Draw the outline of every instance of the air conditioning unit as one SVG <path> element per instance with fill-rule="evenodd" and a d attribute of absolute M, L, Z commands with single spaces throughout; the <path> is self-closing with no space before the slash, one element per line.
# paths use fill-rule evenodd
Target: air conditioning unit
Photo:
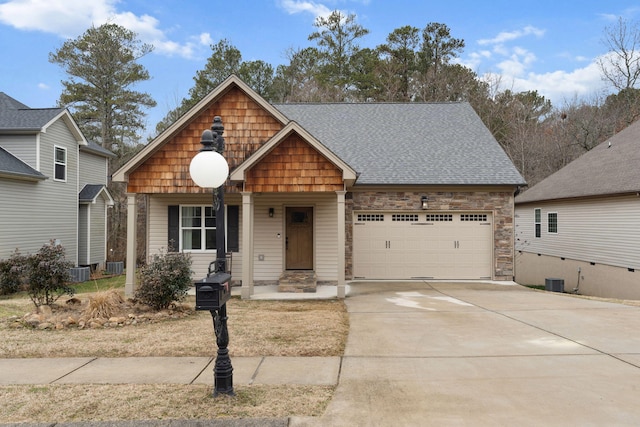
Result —
<path fill-rule="evenodd" d="M 90 277 L 90 267 L 76 267 L 70 269 L 71 279 L 72 282 L 77 283 L 88 281 Z"/>
<path fill-rule="evenodd" d="M 545 281 L 545 290 L 547 291 L 556 292 L 560 292 L 560 293 L 564 292 L 564 279 L 554 278 L 546 278 Z"/>
<path fill-rule="evenodd" d="M 115 275 L 121 275 L 123 272 L 124 267 L 124 263 L 122 262 L 107 262 L 106 265 L 106 269 L 107 273 Z"/>

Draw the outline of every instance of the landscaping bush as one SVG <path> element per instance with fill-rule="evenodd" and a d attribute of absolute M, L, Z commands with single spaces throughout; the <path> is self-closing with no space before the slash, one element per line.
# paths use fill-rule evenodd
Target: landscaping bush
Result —
<path fill-rule="evenodd" d="M 163 309 L 168 307 L 174 302 L 183 300 L 186 296 L 192 282 L 191 277 L 191 259 L 190 254 L 177 252 L 167 252 L 163 250 L 160 253 L 153 256 L 151 262 L 141 268 L 139 274 L 139 286 L 135 293 L 135 297 L 141 302 L 150 306 L 156 309 Z"/>
<path fill-rule="evenodd" d="M 74 264 L 65 260 L 65 250 L 63 246 L 55 243 L 53 240 L 41 248 L 37 253 L 26 257 L 25 267 L 24 272 L 26 280 L 26 290 L 33 303 L 38 307 L 42 305 L 51 305 L 63 295 L 73 296 L 75 290 L 68 285 L 71 281 L 70 270 Z"/>
<path fill-rule="evenodd" d="M 26 267 L 26 256 L 23 255 L 16 249 L 9 259 L 3 260 L 0 261 L 0 295 L 8 295 L 19 291 L 24 282 L 24 271 Z"/>

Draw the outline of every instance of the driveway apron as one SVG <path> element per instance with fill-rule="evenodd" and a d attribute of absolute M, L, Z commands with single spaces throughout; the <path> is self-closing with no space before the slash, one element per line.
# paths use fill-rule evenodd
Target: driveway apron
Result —
<path fill-rule="evenodd" d="M 640 419 L 640 308 L 614 303 L 596 301 L 565 294 L 536 291 L 511 283 L 489 282 L 413 282 L 409 283 L 374 282 L 351 284 L 346 303 L 349 311 L 350 329 L 336 394 L 317 425 L 348 426 L 432 426 L 455 425 L 491 426 L 502 425 L 534 426 L 639 425 Z M 301 419 L 291 425 L 310 425 L 311 421 Z"/>

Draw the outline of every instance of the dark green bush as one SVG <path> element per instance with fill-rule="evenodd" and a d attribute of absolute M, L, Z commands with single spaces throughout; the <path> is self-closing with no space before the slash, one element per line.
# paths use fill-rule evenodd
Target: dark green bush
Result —
<path fill-rule="evenodd" d="M 36 306 L 45 305 L 50 305 L 63 295 L 67 295 L 71 296 L 76 292 L 73 288 L 69 286 L 71 279 L 70 269 L 75 265 L 71 262 L 65 260 L 65 250 L 63 246 L 55 243 L 52 239 L 48 244 L 42 246 L 38 253 L 26 257 L 26 268 L 25 272 L 27 285 L 26 289 L 29 296 Z"/>
<path fill-rule="evenodd" d="M 24 283 L 25 280 L 24 273 L 26 266 L 26 261 L 27 257 L 21 254 L 17 248 L 9 259 L 3 260 L 0 261 L 0 295 L 7 295 L 15 293 L 19 291 Z"/>
<path fill-rule="evenodd" d="M 56 244 L 53 240 L 43 246 L 36 254 L 22 255 L 17 248 L 9 259 L 0 261 L 0 293 L 11 293 L 23 289 L 25 290 L 36 307 L 43 305 L 51 305 L 63 295 L 73 295 L 75 291 L 69 284 L 71 280 L 70 270 L 74 264 L 65 260 L 65 250 L 63 246 Z"/>
<path fill-rule="evenodd" d="M 158 254 L 154 255 L 149 263 L 141 268 L 139 272 L 139 286 L 135 293 L 135 297 L 141 302 L 150 306 L 156 309 L 163 309 L 168 307 L 174 302 L 180 301 L 184 299 L 192 283 L 191 276 L 191 259 L 190 254 L 177 252 L 167 252 L 163 250 Z"/>

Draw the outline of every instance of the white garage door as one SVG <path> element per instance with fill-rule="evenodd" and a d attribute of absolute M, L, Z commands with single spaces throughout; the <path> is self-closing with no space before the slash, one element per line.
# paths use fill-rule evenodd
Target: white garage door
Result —
<path fill-rule="evenodd" d="M 493 227 L 491 215 L 487 213 L 364 213 L 354 213 L 354 278 L 377 279 L 414 279 L 418 278 L 441 279 L 490 279 L 492 274 Z"/>

